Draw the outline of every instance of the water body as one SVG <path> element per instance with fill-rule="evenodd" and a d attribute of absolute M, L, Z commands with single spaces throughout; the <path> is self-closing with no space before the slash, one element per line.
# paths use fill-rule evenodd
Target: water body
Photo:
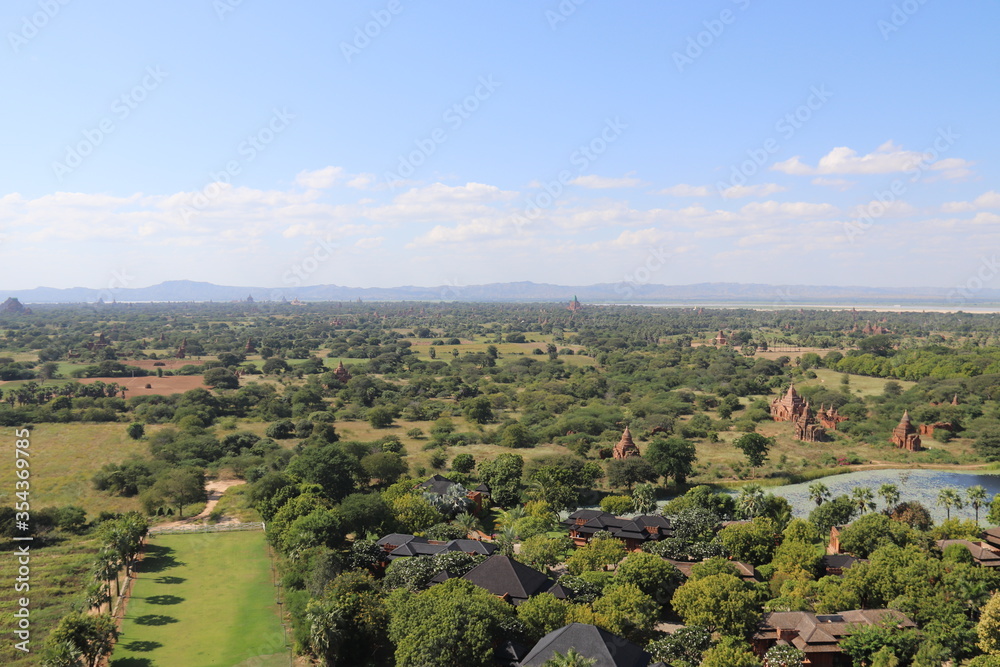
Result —
<path fill-rule="evenodd" d="M 990 499 L 1000 492 L 1000 474 L 955 472 L 943 470 L 909 469 L 888 469 L 863 471 L 827 477 L 816 481 L 824 483 L 834 497 L 844 494 L 850 496 L 852 489 L 856 487 L 872 488 L 879 510 L 884 509 L 884 502 L 877 495 L 878 488 L 883 484 L 890 483 L 898 487 L 902 501 L 919 501 L 929 510 L 935 522 L 942 522 L 946 517 L 945 509 L 936 505 L 939 491 L 943 488 L 950 487 L 956 489 L 965 501 L 965 490 L 970 486 L 981 485 L 986 489 Z M 816 505 L 809 497 L 808 488 L 814 481 L 800 484 L 766 488 L 766 492 L 785 497 L 792 506 L 795 517 L 805 518 Z M 968 504 L 961 510 L 951 509 L 951 518 L 974 519 L 975 513 Z M 987 506 L 980 509 L 980 521 L 984 526 Z"/>

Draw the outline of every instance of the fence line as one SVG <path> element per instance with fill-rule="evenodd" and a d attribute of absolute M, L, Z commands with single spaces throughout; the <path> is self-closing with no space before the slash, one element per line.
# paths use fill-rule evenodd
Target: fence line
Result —
<path fill-rule="evenodd" d="M 154 527 L 149 530 L 149 535 L 204 533 L 259 530 L 264 530 L 264 526 L 263 522 L 240 522 L 242 523 L 193 525 L 170 528 L 158 528 Z"/>

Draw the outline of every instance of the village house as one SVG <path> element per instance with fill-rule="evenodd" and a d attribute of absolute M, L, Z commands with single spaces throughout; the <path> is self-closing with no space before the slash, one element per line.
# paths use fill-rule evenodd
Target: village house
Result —
<path fill-rule="evenodd" d="M 840 641 L 854 632 L 856 628 L 868 625 L 887 625 L 900 628 L 915 628 L 916 624 L 900 611 L 885 609 L 844 611 L 834 614 L 817 614 L 810 612 L 774 612 L 765 614 L 752 643 L 756 654 L 761 657 L 774 645 L 791 645 L 805 652 L 806 659 L 803 665 L 807 667 L 851 667 L 853 661 L 844 654 L 840 646 Z"/>
<path fill-rule="evenodd" d="M 975 564 L 982 567 L 993 568 L 1000 568 L 1000 549 L 986 542 L 980 541 L 973 542 L 969 540 L 959 539 L 955 540 L 940 540 L 936 541 L 937 548 L 943 551 L 949 546 L 957 544 L 966 548 L 970 553 Z"/>
<path fill-rule="evenodd" d="M 459 539 L 447 541 L 434 541 L 423 537 L 406 534 L 393 533 L 378 540 L 377 544 L 385 551 L 387 560 L 391 561 L 401 557 L 430 556 L 448 552 L 460 552 L 472 555 L 493 555 L 497 547 L 493 543 L 470 539 Z"/>
<path fill-rule="evenodd" d="M 521 662 L 522 667 L 535 667 L 543 665 L 558 653 L 563 656 L 572 648 L 585 658 L 593 661 L 593 667 L 646 667 L 650 665 L 651 655 L 630 641 L 592 625 L 579 623 L 573 623 L 556 630 L 542 637 Z"/>
<path fill-rule="evenodd" d="M 486 590 L 505 601 L 517 606 L 534 596 L 547 591 L 558 599 L 565 599 L 569 596 L 560 585 L 543 573 L 506 556 L 493 555 L 466 573 L 462 578 Z M 444 572 L 432 579 L 432 583 L 440 583 L 451 577 L 450 573 Z"/>
<path fill-rule="evenodd" d="M 624 541 L 627 549 L 631 551 L 640 550 L 643 544 L 664 539 L 674 534 L 668 518 L 657 515 L 642 515 L 631 518 L 618 517 L 599 510 L 578 510 L 561 522 L 569 528 L 569 534 L 577 547 L 584 546 L 589 543 L 595 533 L 606 530 L 614 537 Z"/>
<path fill-rule="evenodd" d="M 478 514 L 483 508 L 484 499 L 489 497 L 489 487 L 482 483 L 472 490 L 465 489 L 460 484 L 440 475 L 435 474 L 426 481 L 416 486 L 416 488 L 431 493 L 442 496 L 448 494 L 456 487 L 460 487 L 465 490 L 466 496 L 475 506 L 474 514 Z"/>

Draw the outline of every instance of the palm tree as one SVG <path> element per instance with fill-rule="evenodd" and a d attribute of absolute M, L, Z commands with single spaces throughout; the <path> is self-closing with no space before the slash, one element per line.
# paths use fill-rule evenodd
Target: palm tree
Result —
<path fill-rule="evenodd" d="M 558 651 L 554 652 L 553 657 L 544 663 L 542 667 L 590 667 L 596 664 L 596 659 L 590 659 L 577 652 L 574 648 L 570 648 L 565 655 L 559 653 Z"/>
<path fill-rule="evenodd" d="M 467 535 L 480 529 L 480 524 L 478 518 L 474 515 L 467 513 L 461 513 L 456 516 L 454 520 L 454 524 L 465 530 Z"/>
<path fill-rule="evenodd" d="M 764 511 L 764 492 L 763 487 L 757 484 L 748 484 L 742 488 L 741 492 L 736 501 L 737 513 L 740 518 L 745 519 L 753 519 Z"/>
<path fill-rule="evenodd" d="M 831 494 L 827 486 L 821 482 L 815 482 L 808 487 L 809 497 L 815 502 L 817 506 L 821 505 L 830 498 Z"/>
<path fill-rule="evenodd" d="M 855 487 L 852 491 L 852 498 L 860 513 L 864 514 L 865 512 L 874 510 L 876 507 L 874 500 L 874 494 L 869 487 Z"/>
<path fill-rule="evenodd" d="M 944 507 L 946 510 L 946 519 L 950 521 L 950 512 L 952 508 L 961 509 L 963 506 L 962 499 L 959 493 L 954 488 L 945 488 L 940 490 L 937 500 L 937 505 Z"/>
<path fill-rule="evenodd" d="M 967 488 L 966 495 L 969 503 L 973 508 L 975 512 L 975 520 L 978 526 L 979 520 L 979 511 L 982 506 L 989 503 L 989 499 L 985 488 L 981 485 L 975 485 Z"/>
<path fill-rule="evenodd" d="M 512 528 L 515 522 L 526 516 L 526 512 L 522 506 L 515 506 L 508 510 L 501 510 L 498 514 L 497 518 L 495 522 L 495 527 L 501 531 L 507 528 Z"/>
<path fill-rule="evenodd" d="M 878 490 L 878 495 L 886 502 L 886 513 L 899 502 L 901 496 L 898 488 L 895 484 L 885 483 L 880 486 Z"/>

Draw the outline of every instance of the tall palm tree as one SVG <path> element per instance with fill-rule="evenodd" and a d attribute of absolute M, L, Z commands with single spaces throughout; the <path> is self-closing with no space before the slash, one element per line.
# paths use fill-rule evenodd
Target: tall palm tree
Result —
<path fill-rule="evenodd" d="M 859 511 L 863 514 L 876 508 L 876 504 L 874 500 L 874 494 L 871 488 L 867 487 L 855 487 L 852 491 L 852 498 Z"/>
<path fill-rule="evenodd" d="M 808 487 L 809 497 L 815 502 L 817 506 L 821 505 L 830 498 L 831 494 L 827 486 L 821 482 L 815 482 Z"/>
<path fill-rule="evenodd" d="M 946 510 L 946 519 L 950 521 L 950 512 L 952 508 L 960 509 L 964 506 L 959 492 L 952 488 L 944 488 L 939 491 L 937 501 L 937 505 L 944 507 Z"/>
<path fill-rule="evenodd" d="M 522 506 L 515 506 L 508 510 L 501 510 L 498 514 L 495 523 L 495 527 L 500 530 L 513 527 L 514 523 L 520 519 L 526 517 L 526 512 Z"/>
<path fill-rule="evenodd" d="M 737 514 L 742 519 L 753 519 L 764 511 L 764 492 L 763 487 L 757 484 L 748 484 L 742 488 L 741 492 L 736 501 Z"/>
<path fill-rule="evenodd" d="M 886 502 L 886 513 L 899 502 L 901 495 L 896 484 L 886 483 L 880 486 L 878 490 L 878 495 Z"/>
<path fill-rule="evenodd" d="M 454 524 L 465 530 L 467 535 L 480 529 L 480 524 L 478 518 L 474 515 L 467 513 L 461 513 L 456 516 L 454 520 Z"/>
<path fill-rule="evenodd" d="M 966 492 L 966 496 L 970 506 L 972 506 L 975 512 L 975 520 L 978 526 L 979 520 L 979 511 L 981 507 L 989 503 L 988 495 L 985 489 L 982 485 L 975 485 L 967 488 Z"/>

